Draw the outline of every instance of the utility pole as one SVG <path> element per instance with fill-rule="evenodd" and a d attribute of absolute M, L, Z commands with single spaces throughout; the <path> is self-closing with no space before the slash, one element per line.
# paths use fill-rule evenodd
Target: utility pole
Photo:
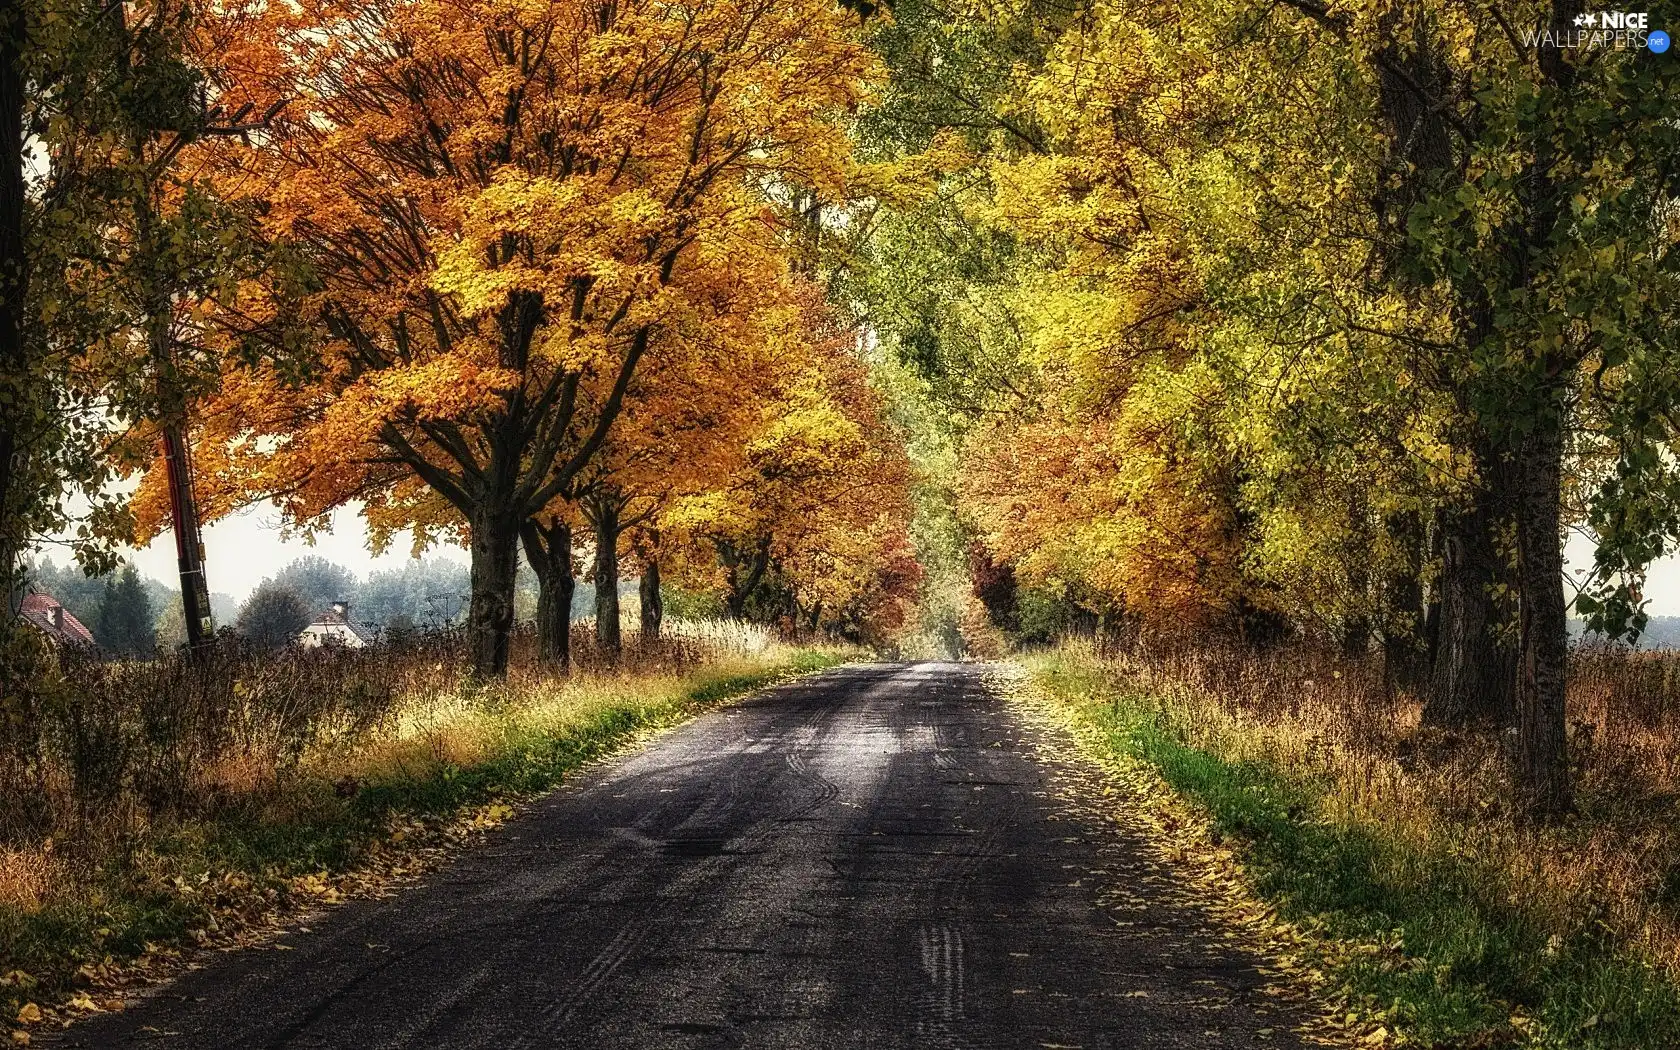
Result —
<path fill-rule="evenodd" d="M 254 107 L 248 102 L 230 115 L 222 106 L 210 104 L 201 89 L 197 104 L 201 111 L 188 127 L 152 126 L 136 122 L 129 130 L 129 161 L 134 213 L 133 233 L 138 305 L 143 315 L 147 357 L 155 370 L 156 422 L 160 425 L 189 651 L 201 652 L 214 641 L 214 627 L 204 566 L 204 550 L 195 495 L 187 420 L 190 397 L 177 370 L 176 314 L 184 277 L 169 255 L 171 235 L 162 205 L 162 190 L 174 162 L 184 148 L 203 137 L 235 135 L 249 143 L 249 132 L 264 129 L 284 104 L 276 103 L 255 122 L 246 122 Z M 134 63 L 133 42 L 139 39 L 124 3 L 112 3 L 109 13 L 119 36 L 119 67 L 125 78 L 146 72 Z M 161 2 L 151 13 L 154 26 L 164 24 L 165 10 Z"/>
<path fill-rule="evenodd" d="M 181 585 L 182 600 L 189 650 L 200 651 L 214 640 L 214 627 L 204 566 L 204 550 L 197 507 L 193 489 L 190 446 L 181 423 L 172 421 L 164 427 L 163 447 Z"/>

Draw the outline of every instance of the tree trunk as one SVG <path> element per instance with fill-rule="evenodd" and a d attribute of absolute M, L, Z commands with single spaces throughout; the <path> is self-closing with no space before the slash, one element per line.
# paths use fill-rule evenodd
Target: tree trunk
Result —
<path fill-rule="evenodd" d="M 596 590 L 596 641 L 610 661 L 616 660 L 622 646 L 618 589 L 619 569 L 617 545 L 619 538 L 619 508 L 613 500 L 601 500 L 593 504 L 590 516 L 596 539 L 594 578 Z"/>
<path fill-rule="evenodd" d="M 21 507 L 13 507 L 21 498 L 19 481 L 24 444 L 17 432 L 35 402 L 29 388 L 34 383 L 23 341 L 29 270 L 23 228 L 25 205 L 23 113 L 25 104 L 22 49 L 26 30 L 23 4 L 0 4 L 0 401 L 10 406 L 0 417 L 0 595 L 8 600 L 8 617 L 24 541 Z"/>
<path fill-rule="evenodd" d="M 783 618 L 787 624 L 786 633 L 789 640 L 798 641 L 802 613 L 799 605 L 797 592 L 790 586 L 786 592 Z"/>
<path fill-rule="evenodd" d="M 528 521 L 521 530 L 527 557 L 538 579 L 538 596 L 536 618 L 539 664 L 562 675 L 569 672 L 571 608 L 577 582 L 573 571 L 571 527 L 562 521 L 547 527 Z"/>
<path fill-rule="evenodd" d="M 1419 670 L 1419 682 L 1427 690 L 1430 671 L 1436 664 L 1441 634 L 1440 628 L 1442 613 L 1442 581 L 1437 577 L 1430 582 L 1424 603 L 1423 626 L 1423 638 L 1425 658 Z M 1438 511 L 1429 529 L 1425 552 L 1427 563 L 1432 565 L 1442 558 L 1445 511 Z"/>
<path fill-rule="evenodd" d="M 1070 627 L 1070 632 L 1073 636 L 1095 641 L 1098 637 L 1099 617 L 1096 612 L 1084 606 L 1075 604 L 1071 611 L 1069 619 Z"/>
<path fill-rule="evenodd" d="M 1520 796 L 1531 818 L 1548 821 L 1569 812 L 1573 805 L 1566 737 L 1567 602 L 1564 594 L 1561 519 L 1562 407 L 1558 407 L 1523 440 L 1520 455 L 1520 484 L 1517 519 L 1521 586 L 1521 659 L 1517 695 L 1517 777 Z"/>
<path fill-rule="evenodd" d="M 1128 619 L 1128 609 L 1123 604 L 1118 606 L 1105 606 L 1099 615 L 1097 633 L 1099 652 L 1106 657 L 1116 656 L 1121 650 Z"/>
<path fill-rule="evenodd" d="M 1368 502 L 1363 493 L 1356 493 L 1350 502 L 1347 525 L 1353 545 L 1345 559 L 1349 592 L 1353 597 L 1354 606 L 1342 624 L 1340 643 L 1344 654 L 1355 659 L 1362 659 L 1370 650 L 1374 629 L 1371 614 L 1371 579 L 1369 558 L 1365 556 L 1371 534 Z"/>
<path fill-rule="evenodd" d="M 743 556 L 732 543 L 722 542 L 717 544 L 719 555 L 727 570 L 727 591 L 725 602 L 730 618 L 743 621 L 746 617 L 746 604 L 761 583 L 768 567 L 771 540 L 766 536 L 757 543 L 751 555 Z"/>
<path fill-rule="evenodd" d="M 643 642 L 656 641 L 661 637 L 663 617 L 663 605 L 660 590 L 660 564 L 657 557 L 649 557 L 644 561 L 639 588 L 641 628 L 639 633 Z"/>
<path fill-rule="evenodd" d="M 1573 810 L 1571 775 L 1568 764 L 1566 690 L 1568 640 L 1563 576 L 1561 482 L 1566 427 L 1569 419 L 1562 392 L 1574 382 L 1582 358 L 1558 357 L 1541 350 L 1530 373 L 1555 376 L 1543 402 L 1523 414 L 1530 428 L 1519 443 L 1516 512 L 1520 594 L 1520 658 L 1516 704 L 1516 777 L 1519 801 L 1531 820 L 1552 821 Z M 1519 199 L 1530 202 L 1528 244 L 1543 244 L 1570 223 L 1568 196 L 1553 180 L 1554 141 L 1543 136 L 1519 184 Z M 1560 49 L 1540 48 L 1536 57 L 1545 80 L 1561 95 L 1568 96 L 1579 70 Z M 1578 4 L 1553 0 L 1552 18 L 1561 19 L 1581 10 Z M 1536 274 L 1524 272 L 1521 287 L 1533 287 Z"/>
<path fill-rule="evenodd" d="M 510 633 L 513 623 L 519 523 L 514 515 L 505 511 L 500 513 L 482 512 L 471 518 L 471 592 L 468 626 L 472 665 L 475 675 L 498 678 L 507 672 Z"/>
<path fill-rule="evenodd" d="M 1424 723 L 1445 728 L 1464 728 L 1474 724 L 1501 726 L 1510 724 L 1515 683 L 1515 652 L 1500 636 L 1499 610 L 1493 592 L 1506 574 L 1494 539 L 1500 516 L 1496 511 L 1508 486 L 1509 469 L 1496 462 L 1484 472 L 1485 487 L 1474 496 L 1470 506 L 1444 515 L 1441 540 L 1443 564 L 1440 580 L 1441 596 L 1439 633 L 1434 670 L 1423 713 Z"/>
<path fill-rule="evenodd" d="M 1425 539 L 1421 515 L 1414 510 L 1390 515 L 1385 525 L 1394 544 L 1405 554 L 1385 583 L 1383 647 L 1386 680 L 1392 685 L 1404 689 L 1414 688 L 1424 679 L 1425 619 L 1420 569 Z"/>

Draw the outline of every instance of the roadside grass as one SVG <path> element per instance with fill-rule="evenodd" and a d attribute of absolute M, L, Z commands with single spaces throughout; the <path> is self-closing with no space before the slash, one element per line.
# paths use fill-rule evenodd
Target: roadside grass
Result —
<path fill-rule="evenodd" d="M 1477 779 L 1461 765 L 1425 771 L 1412 761 L 1386 767 L 1372 754 L 1356 757 L 1346 732 L 1302 734 L 1300 694 L 1290 715 L 1266 713 L 1213 694 L 1143 658 L 1108 660 L 1071 646 L 1021 659 L 1036 690 L 1070 720 L 1082 742 L 1100 761 L 1152 774 L 1204 820 L 1210 840 L 1233 846 L 1247 884 L 1281 919 L 1308 934 L 1301 940 L 1329 995 L 1346 1004 L 1373 1044 L 1455 1047 L 1529 1046 L 1595 1050 L 1680 1047 L 1680 993 L 1671 971 L 1648 950 L 1657 937 L 1609 921 L 1608 894 L 1583 891 L 1568 866 L 1602 848 L 1603 829 L 1589 826 L 1599 782 L 1583 778 L 1585 820 L 1550 831 L 1514 829 L 1508 819 L 1467 816 L 1429 798 Z M 1409 737 L 1402 731 L 1376 746 L 1407 754 Z"/>
<path fill-rule="evenodd" d="M 551 788 L 585 763 L 700 712 L 781 680 L 835 666 L 856 653 L 770 643 L 662 666 L 652 661 L 625 660 L 628 670 L 587 670 L 564 679 L 524 672 L 489 687 L 462 678 L 394 700 L 378 722 L 347 733 L 326 718 L 291 762 L 237 747 L 225 749 L 198 769 L 199 804 L 147 813 L 133 800 L 114 802 L 98 821 L 83 821 L 66 842 L 50 838 L 0 849 L 0 1032 L 15 1021 L 14 1042 L 27 1044 L 29 1023 L 67 1022 L 80 1013 L 120 1007 L 109 991 L 170 969 L 180 948 L 258 941 L 300 909 L 386 888 L 433 865 L 471 835 L 506 820 L 519 802 Z"/>

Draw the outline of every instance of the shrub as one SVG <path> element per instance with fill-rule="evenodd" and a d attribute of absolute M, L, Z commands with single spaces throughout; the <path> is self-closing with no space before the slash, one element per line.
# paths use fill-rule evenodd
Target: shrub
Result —
<path fill-rule="evenodd" d="M 253 592 L 241 608 L 238 619 L 238 631 L 256 645 L 268 648 L 276 648 L 293 643 L 312 620 L 313 612 L 295 591 L 283 584 L 266 579 Z"/>

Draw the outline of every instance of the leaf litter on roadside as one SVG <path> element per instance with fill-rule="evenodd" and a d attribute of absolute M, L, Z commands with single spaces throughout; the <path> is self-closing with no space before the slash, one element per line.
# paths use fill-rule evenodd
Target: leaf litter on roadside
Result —
<path fill-rule="evenodd" d="M 1305 1012 L 1309 1020 L 1297 1028 L 1298 1036 L 1328 1047 L 1409 1045 L 1386 1025 L 1386 1018 L 1370 1004 L 1349 1004 L 1329 983 L 1324 969 L 1333 955 L 1382 953 L 1384 946 L 1332 941 L 1299 924 L 1287 922 L 1250 890 L 1237 852 L 1221 840 L 1210 823 L 1142 762 L 1108 754 L 1098 746 L 1092 729 L 1032 686 L 1022 669 L 996 665 L 989 676 L 993 688 L 1008 698 L 1035 732 L 1025 741 L 1058 775 L 1054 781 L 1057 796 L 1072 812 L 1116 824 L 1137 835 L 1159 859 L 1170 865 L 1173 878 L 1145 877 L 1156 902 L 1198 911 L 1217 921 L 1230 942 L 1254 955 L 1271 995 Z M 1124 892 L 1110 892 L 1104 902 L 1118 910 L 1149 905 L 1128 903 Z M 1076 748 L 1057 747 L 1059 741 L 1072 741 Z"/>

